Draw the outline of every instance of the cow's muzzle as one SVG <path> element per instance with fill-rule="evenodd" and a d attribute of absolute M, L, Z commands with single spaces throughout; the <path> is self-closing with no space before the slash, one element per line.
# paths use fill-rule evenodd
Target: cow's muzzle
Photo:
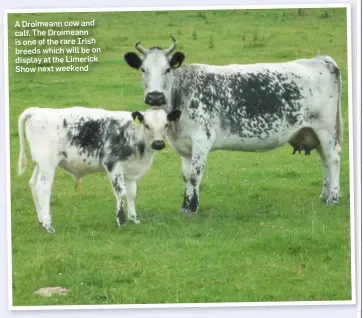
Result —
<path fill-rule="evenodd" d="M 151 147 L 155 150 L 161 150 L 165 148 L 165 142 L 162 140 L 155 140 L 157 141 L 153 141 L 151 145 Z"/>
<path fill-rule="evenodd" d="M 160 106 L 166 104 L 165 94 L 155 91 L 153 91 L 148 93 L 147 94 L 145 98 L 145 104 L 147 104 L 151 106 Z"/>

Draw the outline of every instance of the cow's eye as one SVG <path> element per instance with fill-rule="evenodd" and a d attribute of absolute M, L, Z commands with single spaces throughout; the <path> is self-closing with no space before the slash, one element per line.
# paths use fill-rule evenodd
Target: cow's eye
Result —
<path fill-rule="evenodd" d="M 169 69 L 166 69 L 165 74 L 169 73 L 171 70 L 171 68 L 167 68 Z"/>
<path fill-rule="evenodd" d="M 140 68 L 141 72 L 144 73 L 145 73 L 145 69 L 144 68 Z"/>
<path fill-rule="evenodd" d="M 145 123 L 145 128 L 148 129 L 150 129 L 150 127 L 146 124 Z"/>

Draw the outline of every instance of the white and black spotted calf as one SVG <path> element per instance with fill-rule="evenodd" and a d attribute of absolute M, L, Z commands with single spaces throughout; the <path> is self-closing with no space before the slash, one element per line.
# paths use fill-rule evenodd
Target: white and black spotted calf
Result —
<path fill-rule="evenodd" d="M 176 46 L 176 40 L 172 38 L 174 42 L 170 48 L 164 49 L 157 47 L 147 49 L 136 43 L 136 49 L 143 54 L 140 56 L 133 52 L 126 53 L 124 57 L 129 66 L 141 70 L 142 74 L 146 104 L 163 107 L 167 110 L 183 110 L 180 120 L 172 125 L 172 129 L 168 137 L 173 148 L 181 155 L 183 173 L 185 181 L 185 194 L 182 209 L 186 212 L 197 212 L 199 204 L 199 188 L 209 151 L 218 149 L 242 151 L 265 151 L 274 149 L 288 143 L 293 146 L 294 152 L 304 150 L 306 155 L 315 148 L 320 155 L 324 169 L 324 179 L 321 197 L 328 203 L 338 203 L 340 195 L 340 158 L 343 126 L 341 112 L 341 76 L 337 65 L 331 57 L 323 56 L 280 63 L 271 63 L 221 66 L 198 64 L 182 65 L 186 55 L 180 52 L 172 53 Z"/>
<path fill-rule="evenodd" d="M 102 109 L 75 107 L 59 109 L 39 108 L 27 108 L 19 117 L 18 124 L 20 143 L 20 150 L 18 172 L 20 176 L 25 171 L 26 161 L 24 139 L 24 120 L 26 134 L 30 147 L 31 155 L 34 162 L 34 171 L 30 181 L 30 185 L 39 221 L 48 232 L 55 232 L 51 222 L 50 207 L 50 199 L 55 170 L 59 166 L 74 176 L 78 183 L 81 178 L 90 173 L 107 171 L 117 200 L 116 218 L 119 225 L 125 222 L 124 203 L 124 197 L 127 196 L 127 218 L 136 223 L 140 223 L 135 210 L 136 181 L 142 177 L 151 166 L 156 151 L 165 148 L 164 138 L 170 122 L 178 119 L 180 115 L 179 109 L 168 114 L 162 109 L 152 109 L 145 112 L 106 111 Z M 136 118 L 142 123 L 138 125 L 134 121 Z"/>

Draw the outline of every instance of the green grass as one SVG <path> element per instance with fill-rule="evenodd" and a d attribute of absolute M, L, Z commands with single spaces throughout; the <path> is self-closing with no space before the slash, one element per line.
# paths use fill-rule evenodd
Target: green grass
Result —
<path fill-rule="evenodd" d="M 346 9 L 292 9 L 288 10 L 242 10 L 220 11 L 66 13 L 44 14 L 11 14 L 9 19 L 10 111 L 13 281 L 13 305 L 186 303 L 193 302 L 233 302 L 351 300 L 348 116 L 346 25 Z M 216 64 L 268 62 L 277 62 L 323 54 L 332 55 L 341 68 L 343 80 L 342 106 L 345 125 L 341 170 L 342 200 L 338 206 L 327 206 L 318 199 L 322 184 L 321 162 L 316 152 L 309 156 L 293 155 L 290 145 L 264 154 L 220 151 L 210 154 L 201 188 L 200 214 L 192 218 L 179 214 L 183 193 L 180 158 L 169 147 L 157 156 L 153 167 L 138 184 L 137 210 L 142 222 L 139 226 L 129 223 L 119 230 L 115 223 L 115 200 L 106 175 L 100 174 L 85 177 L 80 194 L 75 193 L 73 179 L 61 170 L 57 171 L 51 203 L 55 235 L 47 234 L 38 224 L 28 184 L 32 171 L 30 163 L 24 177 L 17 177 L 17 158 L 19 150 L 17 131 L 17 118 L 28 106 L 59 107 L 78 105 L 111 109 L 144 110 L 141 75 L 123 62 L 123 54 L 134 49 L 134 43 L 140 39 L 145 47 L 156 45 L 165 47 L 171 44 L 170 33 L 176 37 L 188 63 L 194 62 Z M 99 64 L 92 66 L 88 73 L 69 73 L 27 74 L 14 72 L 14 26 L 16 20 L 90 20 L 95 18 L 97 25 L 93 33 L 102 51 Z M 44 298 L 34 295 L 33 291 L 45 286 L 62 286 L 72 289 L 67 296 Z"/>

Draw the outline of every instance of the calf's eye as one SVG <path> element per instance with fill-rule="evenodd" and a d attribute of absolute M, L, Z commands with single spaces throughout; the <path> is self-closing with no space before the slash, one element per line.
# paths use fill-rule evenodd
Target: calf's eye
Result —
<path fill-rule="evenodd" d="M 144 68 L 140 68 L 141 72 L 144 73 L 145 73 L 145 69 Z"/>
<path fill-rule="evenodd" d="M 167 70 L 166 68 L 165 74 L 169 73 L 171 69 L 172 68 L 168 68 Z"/>
<path fill-rule="evenodd" d="M 148 129 L 150 129 L 150 127 L 146 124 L 145 123 L 145 128 Z"/>

